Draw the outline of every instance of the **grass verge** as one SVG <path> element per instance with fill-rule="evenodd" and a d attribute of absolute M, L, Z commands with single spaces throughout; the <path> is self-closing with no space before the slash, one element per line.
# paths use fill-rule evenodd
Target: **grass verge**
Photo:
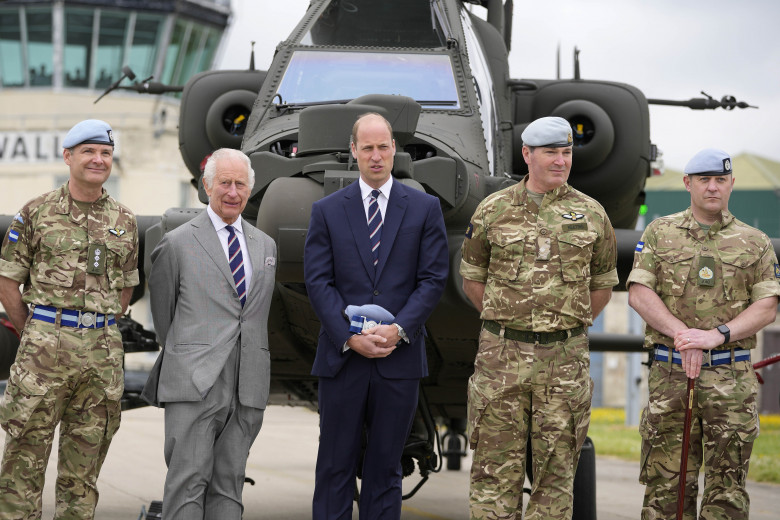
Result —
<path fill-rule="evenodd" d="M 625 426 L 625 410 L 608 408 L 595 408 L 592 410 L 589 434 L 594 443 L 597 455 L 603 455 L 612 456 L 639 463 L 640 455 L 640 438 L 637 426 Z M 749 471 L 749 479 L 756 481 L 780 484 L 780 415 L 761 415 L 760 420 L 761 432 L 754 444 Z"/>

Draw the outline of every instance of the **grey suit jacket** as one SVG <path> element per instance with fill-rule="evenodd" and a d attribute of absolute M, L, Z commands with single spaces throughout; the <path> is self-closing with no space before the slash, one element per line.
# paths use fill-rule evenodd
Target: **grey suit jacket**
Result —
<path fill-rule="evenodd" d="M 244 221 L 243 229 L 253 270 L 251 284 L 244 308 L 240 303 L 226 256 L 206 210 L 192 220 L 165 234 L 151 256 L 153 263 L 148 281 L 153 319 L 158 340 L 163 347 L 141 395 L 150 403 L 156 406 L 166 402 L 201 401 L 216 380 L 230 353 L 240 339 L 239 401 L 246 406 L 264 409 L 268 398 L 270 379 L 270 360 L 267 325 L 276 268 L 276 245 L 268 235 Z"/>

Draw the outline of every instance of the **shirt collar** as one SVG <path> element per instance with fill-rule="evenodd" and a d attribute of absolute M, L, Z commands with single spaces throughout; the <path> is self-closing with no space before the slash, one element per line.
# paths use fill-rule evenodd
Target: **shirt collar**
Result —
<path fill-rule="evenodd" d="M 228 224 L 224 222 L 220 216 L 216 214 L 209 204 L 207 207 L 207 212 L 214 227 L 217 232 L 225 228 Z M 238 219 L 232 224 L 233 227 L 236 232 L 243 234 L 242 223 L 242 217 L 239 215 Z"/>
<path fill-rule="evenodd" d="M 514 195 L 512 203 L 514 205 L 521 205 L 528 201 L 528 195 L 527 182 L 530 175 L 526 174 L 523 179 L 514 186 Z M 550 200 L 554 200 L 565 195 L 571 191 L 571 187 L 566 182 L 564 184 L 545 193 L 545 196 L 550 195 Z"/>
<path fill-rule="evenodd" d="M 370 187 L 360 176 L 359 180 L 358 180 L 361 192 L 361 200 L 365 200 L 366 198 L 370 196 L 371 192 L 374 188 Z M 381 193 L 385 195 L 386 199 L 389 200 L 389 197 L 393 182 L 392 174 L 385 183 L 379 188 L 378 188 Z"/>
<path fill-rule="evenodd" d="M 725 228 L 733 222 L 734 216 L 727 209 L 721 210 L 721 220 L 713 223 L 710 229 L 713 233 Z M 700 229 L 700 227 L 693 215 L 691 205 L 683 213 L 683 218 L 680 227 L 692 230 Z"/>
<path fill-rule="evenodd" d="M 72 208 L 77 208 L 76 210 L 80 215 L 81 211 L 76 204 L 70 193 L 69 186 L 69 181 L 67 181 L 59 188 L 58 200 L 55 211 L 60 214 L 72 214 L 75 210 Z M 100 203 L 102 206 L 108 198 L 108 193 L 103 187 L 101 195 L 93 204 Z"/>

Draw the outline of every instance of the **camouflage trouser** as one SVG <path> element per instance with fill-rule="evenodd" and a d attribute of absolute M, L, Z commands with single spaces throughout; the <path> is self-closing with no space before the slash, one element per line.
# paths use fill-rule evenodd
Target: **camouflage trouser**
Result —
<path fill-rule="evenodd" d="M 570 519 L 572 515 L 573 482 L 580 451 L 586 436 L 590 417 L 591 382 L 589 376 L 588 338 L 584 334 L 564 341 L 542 345 L 502 339 L 483 329 L 475 362 L 475 371 L 469 382 L 469 441 L 474 452 L 470 489 L 470 513 L 472 519 L 521 519 L 526 460 L 527 440 L 530 434 L 533 485 L 525 516 L 526 520 L 553 519 Z"/>
<path fill-rule="evenodd" d="M 754 441 L 759 431 L 756 401 L 757 381 L 749 360 L 713 367 L 703 367 L 695 386 L 688 462 L 686 479 L 685 520 L 696 519 L 696 499 L 698 491 L 698 474 L 702 464 L 706 467 L 703 493 L 699 518 L 709 520 L 725 520 L 748 519 L 749 498 L 745 488 L 749 459 Z M 642 440 L 642 462 L 639 481 L 646 486 L 642 520 L 669 519 L 676 515 L 687 385 L 687 378 L 681 366 L 665 362 L 654 361 L 649 374 L 649 403 L 643 412 L 640 428 Z"/>
<path fill-rule="evenodd" d="M 115 326 L 98 329 L 81 329 L 62 327 L 36 320 L 27 321 L 0 410 L 0 422 L 7 433 L 0 474 L 0 519 L 39 519 L 46 466 L 50 455 L 55 428 L 61 421 L 56 492 L 56 519 L 92 519 L 98 498 L 96 481 L 111 440 L 120 423 L 120 402 L 123 386 L 121 335 Z"/>

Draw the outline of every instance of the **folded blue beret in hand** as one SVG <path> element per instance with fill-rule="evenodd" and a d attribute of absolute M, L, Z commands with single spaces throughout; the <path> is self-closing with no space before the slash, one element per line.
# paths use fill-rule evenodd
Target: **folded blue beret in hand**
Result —
<path fill-rule="evenodd" d="M 382 324 L 392 324 L 395 318 L 394 315 L 379 305 L 371 304 L 366 304 L 361 306 L 349 305 L 345 308 L 344 312 L 350 321 L 350 331 L 356 334 L 360 333 L 364 330 Z"/>

